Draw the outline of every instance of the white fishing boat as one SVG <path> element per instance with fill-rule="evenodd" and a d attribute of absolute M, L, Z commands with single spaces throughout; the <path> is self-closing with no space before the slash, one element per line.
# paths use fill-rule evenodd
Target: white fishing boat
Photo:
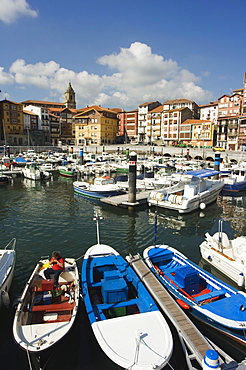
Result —
<path fill-rule="evenodd" d="M 150 192 L 148 196 L 148 202 L 150 206 L 156 206 L 163 208 L 175 210 L 181 213 L 188 213 L 200 208 L 203 209 L 208 205 L 216 200 L 217 197 L 224 185 L 224 180 L 210 179 L 220 173 L 217 171 L 207 169 L 205 170 L 189 171 L 186 173 L 187 181 L 181 177 L 181 181 L 175 185 L 163 189 Z"/>
<path fill-rule="evenodd" d="M 98 238 L 98 243 L 87 250 L 84 257 L 81 280 L 82 286 L 82 292 L 89 320 L 94 334 L 100 346 L 107 356 L 115 363 L 123 369 L 140 370 L 163 369 L 168 363 L 173 351 L 173 341 L 171 332 L 167 323 L 153 299 L 135 272 L 123 257 L 115 250 L 110 246 L 100 243 Z"/>
<path fill-rule="evenodd" d="M 41 171 L 50 173 L 51 174 L 57 172 L 59 172 L 55 164 L 51 162 L 44 162 L 39 165 L 41 166 L 39 166 Z"/>
<path fill-rule="evenodd" d="M 44 269 L 49 263 L 49 259 L 43 259 L 38 262 L 25 287 L 18 304 L 14 318 L 13 329 L 14 339 L 20 347 L 28 352 L 37 353 L 37 354 L 50 348 L 68 333 L 74 323 L 79 303 L 79 296 L 80 292 L 78 271 L 75 259 L 71 258 L 65 258 L 65 269 L 59 277 L 59 287 L 54 290 L 54 279 L 47 280 L 43 278 L 43 273 Z"/>
<path fill-rule="evenodd" d="M 10 303 L 9 294 L 8 294 L 13 278 L 15 264 L 16 256 L 15 247 L 16 243 L 16 239 L 14 237 L 6 246 L 4 249 L 0 249 L 0 307 L 4 305 L 7 309 L 8 308 Z"/>
<path fill-rule="evenodd" d="M 32 162 L 27 162 L 26 166 L 22 169 L 22 174 L 23 172 L 24 177 L 33 180 L 41 180 L 45 178 L 49 178 L 51 176 L 49 172 L 41 170 L 38 163 Z"/>
<path fill-rule="evenodd" d="M 230 240 L 227 234 L 222 231 L 222 225 L 223 221 L 221 219 L 219 222 L 219 230 L 212 236 L 208 233 L 205 234 L 205 239 L 200 245 L 200 251 L 203 258 L 206 261 L 233 281 L 240 287 L 246 288 L 246 236 L 241 236 Z"/>

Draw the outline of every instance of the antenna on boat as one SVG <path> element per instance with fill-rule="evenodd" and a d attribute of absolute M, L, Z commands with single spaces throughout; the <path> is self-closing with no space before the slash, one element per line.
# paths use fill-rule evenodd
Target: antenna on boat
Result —
<path fill-rule="evenodd" d="M 223 226 L 222 228 L 223 221 L 221 218 L 219 221 L 218 232 L 219 230 L 219 246 L 220 250 L 224 249 L 222 247 L 222 232 Z"/>
<path fill-rule="evenodd" d="M 98 213 L 96 212 L 94 217 L 93 218 L 94 221 L 96 221 L 97 227 L 97 242 L 98 246 L 100 244 L 99 231 L 99 220 L 102 220 L 103 218 L 102 216 L 98 215 Z"/>
<path fill-rule="evenodd" d="M 156 246 L 157 231 L 157 211 L 155 211 L 154 226 L 154 246 Z"/>

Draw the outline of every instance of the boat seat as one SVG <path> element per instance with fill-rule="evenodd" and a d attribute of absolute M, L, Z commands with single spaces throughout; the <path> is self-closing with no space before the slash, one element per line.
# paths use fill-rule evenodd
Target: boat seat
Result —
<path fill-rule="evenodd" d="M 201 302 L 206 301 L 212 299 L 218 298 L 226 294 L 226 291 L 223 289 L 219 289 L 221 290 L 215 290 L 203 295 L 195 297 L 195 300 L 200 303 L 203 303 Z"/>
<path fill-rule="evenodd" d="M 102 309 L 101 310 L 113 308 L 120 307 L 128 306 L 136 304 L 137 305 L 139 305 L 140 300 L 138 298 L 134 298 L 136 299 L 133 299 L 126 301 L 115 303 L 104 303 L 97 305 L 98 309 Z"/>
<path fill-rule="evenodd" d="M 31 310 L 32 312 L 43 311 L 49 312 L 64 311 L 72 310 L 74 308 L 74 304 L 72 303 L 64 303 L 60 304 L 56 304 L 40 305 L 36 305 L 31 308 Z"/>

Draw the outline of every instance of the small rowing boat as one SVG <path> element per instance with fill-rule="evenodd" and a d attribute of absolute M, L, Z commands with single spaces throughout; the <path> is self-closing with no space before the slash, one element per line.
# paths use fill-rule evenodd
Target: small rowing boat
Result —
<path fill-rule="evenodd" d="M 14 339 L 21 348 L 29 352 L 35 353 L 39 353 L 46 350 L 55 344 L 68 333 L 74 322 L 77 313 L 79 302 L 79 275 L 75 259 L 71 258 L 66 258 L 65 263 L 65 270 L 59 275 L 59 287 L 54 289 L 54 279 L 47 280 L 43 278 L 44 267 L 48 267 L 49 259 L 43 259 L 38 262 L 23 291 L 14 317 L 13 328 Z"/>
<path fill-rule="evenodd" d="M 173 346 L 173 341 L 171 332 L 167 323 L 153 299 L 135 272 L 123 257 L 115 250 L 110 246 L 100 243 L 98 238 L 98 243 L 89 248 L 85 254 L 82 266 L 82 292 L 86 309 L 91 326 L 95 336 L 100 346 L 107 356 L 115 363 L 125 369 L 140 370 L 162 369 L 166 366 L 172 354 Z"/>

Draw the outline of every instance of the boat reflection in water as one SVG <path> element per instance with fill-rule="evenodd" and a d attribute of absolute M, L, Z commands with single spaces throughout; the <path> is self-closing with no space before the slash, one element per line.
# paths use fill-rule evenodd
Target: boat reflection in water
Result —
<path fill-rule="evenodd" d="M 229 221 L 231 226 L 235 233 L 235 235 L 228 234 L 230 238 L 234 238 L 238 236 L 246 235 L 246 226 L 245 222 L 246 212 L 246 192 L 240 194 L 240 196 L 236 196 L 220 195 L 217 201 L 218 205 L 222 208 L 221 218 L 225 221 Z"/>
<path fill-rule="evenodd" d="M 123 257 L 130 254 L 141 253 L 146 245 L 153 243 L 153 230 L 154 218 L 156 209 L 149 210 L 146 206 L 137 208 L 133 211 L 107 205 L 99 201 L 86 200 L 82 197 L 74 195 L 73 180 L 56 175 L 53 180 L 38 182 L 18 177 L 14 179 L 13 184 L 2 187 L 0 193 L 2 242 L 6 245 L 10 237 L 15 237 L 18 241 L 15 274 L 10 295 L 12 303 L 15 297 L 22 291 L 29 277 L 38 258 L 49 254 L 55 245 L 61 251 L 74 258 L 80 258 L 94 241 L 95 233 L 95 225 L 92 219 L 96 209 L 101 212 L 103 217 L 102 240 L 106 239 L 108 244 L 117 246 L 117 250 Z M 159 226 L 157 232 L 158 242 L 173 245 L 194 262 L 198 263 L 201 259 L 199 245 L 204 239 L 206 231 L 212 234 L 217 231 L 217 223 L 220 218 L 224 217 L 224 229 L 232 237 L 236 232 L 238 236 L 246 234 L 243 224 L 245 217 L 246 199 L 241 193 L 242 200 L 235 203 L 235 198 L 231 201 L 218 197 L 217 201 L 201 212 L 197 211 L 191 214 L 181 215 L 174 211 L 157 209 Z M 64 370 L 76 369 L 83 363 L 83 368 L 96 369 L 119 370 L 117 366 L 101 351 L 88 323 L 86 313 L 82 304 L 82 309 L 78 313 L 77 323 L 54 350 L 45 370 L 57 369 Z M 12 331 L 13 319 L 12 310 L 2 310 L 0 319 L 1 331 L 0 340 L 1 368 L 15 370 L 29 369 L 27 354 L 18 347 L 13 341 Z M 235 352 L 232 340 L 228 340 L 229 345 L 225 347 L 226 337 L 222 335 L 220 340 L 216 340 L 215 334 L 210 329 L 206 335 L 240 363 L 245 356 L 245 348 L 239 353 Z M 176 357 L 178 364 L 174 369 L 182 370 L 180 364 L 180 357 L 183 351 L 179 350 Z M 179 343 L 179 338 L 175 343 L 175 347 Z M 70 355 L 61 356 L 62 352 Z"/>

